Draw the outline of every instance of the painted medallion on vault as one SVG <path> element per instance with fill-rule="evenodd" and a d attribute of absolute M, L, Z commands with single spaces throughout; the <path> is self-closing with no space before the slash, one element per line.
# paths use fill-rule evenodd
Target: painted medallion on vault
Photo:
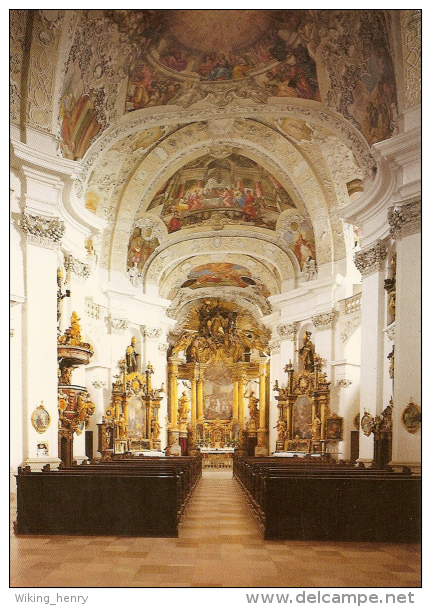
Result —
<path fill-rule="evenodd" d="M 157 213 L 164 221 L 170 234 L 184 228 L 193 228 L 203 225 L 206 220 L 215 219 L 224 224 L 239 224 L 275 230 L 277 218 L 281 212 L 289 208 L 295 208 L 289 195 L 273 175 L 248 158 L 233 153 L 223 159 L 216 159 L 209 155 L 186 165 L 175 174 L 156 195 L 148 209 Z"/>
<path fill-rule="evenodd" d="M 270 295 L 269 291 L 259 278 L 253 277 L 251 272 L 243 266 L 231 263 L 220 263 L 208 263 L 199 266 L 190 271 L 185 282 L 180 286 L 194 289 L 217 286 L 245 288 L 249 286 L 255 286 L 257 291 L 265 297 Z"/>

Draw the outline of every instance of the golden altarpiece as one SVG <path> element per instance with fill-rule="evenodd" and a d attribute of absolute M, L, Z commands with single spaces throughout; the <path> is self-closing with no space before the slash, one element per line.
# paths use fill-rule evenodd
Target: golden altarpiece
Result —
<path fill-rule="evenodd" d="M 119 362 L 120 372 L 112 386 L 111 404 L 105 411 L 102 422 L 98 424 L 98 449 L 102 456 L 113 454 L 137 453 L 151 451 L 161 451 L 159 412 L 163 389 L 153 389 L 151 376 L 154 372 L 152 365 L 149 361 L 144 375 L 138 371 L 138 354 L 135 349 L 136 339 L 132 337 L 131 344 L 126 348 L 125 358 Z"/>
<path fill-rule="evenodd" d="M 195 454 L 199 449 L 234 450 L 245 452 L 259 450 L 263 454 L 268 454 L 268 433 L 269 371 L 267 351 L 268 336 L 263 328 L 258 327 L 249 312 L 230 302 L 221 302 L 216 299 L 207 299 L 191 309 L 183 326 L 172 338 L 168 359 L 169 445 L 180 444 L 182 453 Z M 249 387 L 258 383 L 258 395 Z M 189 391 L 179 389 L 182 383 Z"/>
<path fill-rule="evenodd" d="M 276 452 L 287 452 L 303 454 L 325 455 L 328 451 L 328 443 L 333 443 L 343 439 L 343 418 L 331 413 L 329 404 L 330 400 L 330 393 L 326 373 L 322 373 L 322 359 L 315 354 L 310 339 L 310 332 L 304 336 L 304 345 L 299 351 L 303 369 L 296 373 L 291 362 L 286 365 L 287 383 L 284 388 L 280 388 L 276 380 L 274 390 L 279 393 L 276 397 L 278 410 Z"/>

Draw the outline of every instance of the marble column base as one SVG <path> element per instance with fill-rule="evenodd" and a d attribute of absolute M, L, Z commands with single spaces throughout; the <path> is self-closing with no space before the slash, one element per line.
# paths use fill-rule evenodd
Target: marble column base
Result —
<path fill-rule="evenodd" d="M 406 467 L 409 468 L 414 475 L 421 475 L 421 462 L 403 461 L 389 461 L 389 466 L 393 468 L 395 471 L 400 472 Z"/>
<path fill-rule="evenodd" d="M 50 465 L 51 470 L 58 470 L 61 460 L 57 457 L 53 457 L 47 456 L 49 457 L 41 457 L 27 458 L 24 462 L 23 467 L 29 465 L 32 471 L 41 472 L 43 467 L 47 464 L 51 464 Z"/>
<path fill-rule="evenodd" d="M 77 462 L 77 465 L 81 465 L 83 462 L 84 461 L 88 461 L 88 457 L 84 455 L 74 455 L 72 460 Z"/>
<path fill-rule="evenodd" d="M 374 460 L 371 458 L 359 458 L 356 460 L 356 464 L 362 464 L 367 468 L 371 467 L 372 464 Z"/>

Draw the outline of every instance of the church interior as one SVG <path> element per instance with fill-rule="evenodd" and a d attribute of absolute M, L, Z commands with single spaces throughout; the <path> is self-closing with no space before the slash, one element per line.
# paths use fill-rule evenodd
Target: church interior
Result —
<path fill-rule="evenodd" d="M 421 10 L 238 9 L 232 10 L 10 9 L 10 435 L 10 583 L 11 587 L 420 587 L 421 573 Z"/>

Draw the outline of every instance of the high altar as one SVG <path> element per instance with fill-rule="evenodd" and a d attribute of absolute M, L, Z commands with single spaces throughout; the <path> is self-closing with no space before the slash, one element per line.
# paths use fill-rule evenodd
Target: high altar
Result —
<path fill-rule="evenodd" d="M 268 359 L 266 352 L 267 337 L 263 331 L 250 322 L 249 314 L 234 304 L 207 299 L 190 311 L 188 325 L 175 338 L 169 354 L 168 365 L 169 444 L 180 444 L 182 453 L 194 453 L 201 448 L 222 450 L 235 448 L 244 453 L 268 454 L 268 421 L 269 385 L 267 379 L 269 374 Z M 257 383 L 258 395 L 249 387 Z M 180 383 L 188 390 L 179 390 Z"/>

